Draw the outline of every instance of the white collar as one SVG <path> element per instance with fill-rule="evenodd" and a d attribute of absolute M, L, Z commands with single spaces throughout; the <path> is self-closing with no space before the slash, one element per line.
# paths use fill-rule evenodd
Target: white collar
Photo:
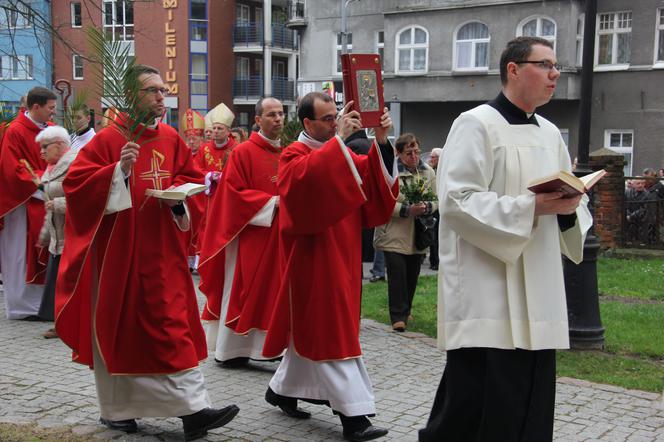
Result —
<path fill-rule="evenodd" d="M 279 139 L 273 140 L 265 136 L 262 132 L 262 130 L 259 130 L 258 132 L 259 136 L 260 136 L 273 147 L 277 148 L 281 147 L 281 143 Z"/>
<path fill-rule="evenodd" d="M 216 149 L 221 149 L 228 144 L 229 140 L 228 138 L 226 141 L 220 144 L 219 144 L 215 141 L 213 141 L 213 144 Z"/>
<path fill-rule="evenodd" d="M 306 145 L 312 149 L 317 149 L 323 146 L 326 143 L 318 141 L 309 136 L 305 131 L 302 131 L 298 137 L 298 141 Z"/>

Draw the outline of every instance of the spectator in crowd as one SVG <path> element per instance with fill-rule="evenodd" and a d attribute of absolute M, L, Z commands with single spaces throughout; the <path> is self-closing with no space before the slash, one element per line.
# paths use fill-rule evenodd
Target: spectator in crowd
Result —
<path fill-rule="evenodd" d="M 397 163 L 399 174 L 399 194 L 390 221 L 386 224 L 375 228 L 374 247 L 384 252 L 388 279 L 388 292 L 390 316 L 393 329 L 399 332 L 405 331 L 408 321 L 412 319 L 411 310 L 423 256 L 431 243 L 419 248 L 416 239 L 418 228 L 417 223 L 422 222 L 422 217 L 428 216 L 429 220 L 428 228 L 434 228 L 431 216 L 437 209 L 437 201 L 427 201 L 423 198 L 414 198 L 407 189 L 415 187 L 423 188 L 422 197 L 428 189 L 431 196 L 435 195 L 435 171 L 420 159 L 420 144 L 414 134 L 407 133 L 400 136 L 396 141 Z"/>
<path fill-rule="evenodd" d="M 48 321 L 54 321 L 55 299 L 55 290 L 60 258 L 64 245 L 64 228 L 66 203 L 62 183 L 69 168 L 76 156 L 77 150 L 71 148 L 70 136 L 65 128 L 58 126 L 49 126 L 37 135 L 35 140 L 40 146 L 41 154 L 47 165 L 46 171 L 42 174 L 40 187 L 44 194 L 44 204 L 46 212 L 39 239 L 40 245 L 49 249 L 49 258 L 43 295 L 38 315 L 42 319 Z M 58 338 L 55 328 L 51 328 L 43 334 L 44 338 Z"/>
<path fill-rule="evenodd" d="M 231 132 L 238 143 L 241 143 L 247 141 L 248 137 L 247 133 L 244 128 L 239 127 L 235 127 L 231 129 Z"/>

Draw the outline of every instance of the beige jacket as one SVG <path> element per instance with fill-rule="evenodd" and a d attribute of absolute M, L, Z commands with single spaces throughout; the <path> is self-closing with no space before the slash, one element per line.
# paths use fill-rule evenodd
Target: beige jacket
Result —
<path fill-rule="evenodd" d="M 400 190 L 390 221 L 386 224 L 375 228 L 374 235 L 374 247 L 380 250 L 399 253 L 408 255 L 419 254 L 425 254 L 426 250 L 417 250 L 414 245 L 415 228 L 414 224 L 415 218 L 408 215 L 407 211 L 409 204 L 406 200 L 402 192 Z M 421 161 L 418 165 L 417 173 L 413 174 L 405 168 L 402 162 L 398 159 L 397 163 L 399 172 L 399 185 L 401 190 L 405 182 L 411 182 L 418 176 L 426 181 L 426 186 L 435 193 L 436 187 L 435 183 L 436 179 L 435 171 L 428 165 Z M 428 204 L 427 214 L 431 214 L 438 209 L 438 205 L 437 201 L 433 201 Z"/>
<path fill-rule="evenodd" d="M 44 172 L 41 179 L 44 193 L 46 196 L 45 201 L 53 200 L 55 208 L 51 211 L 47 210 L 42 228 L 40 234 L 40 244 L 49 243 L 49 252 L 54 255 L 61 255 L 64 245 L 64 230 L 66 203 L 62 183 L 70 166 L 76 155 L 75 151 L 69 149 L 60 159 L 51 170 Z"/>

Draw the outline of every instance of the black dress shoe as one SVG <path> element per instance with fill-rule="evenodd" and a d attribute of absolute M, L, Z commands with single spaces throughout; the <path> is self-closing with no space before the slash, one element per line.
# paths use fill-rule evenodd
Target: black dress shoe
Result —
<path fill-rule="evenodd" d="M 223 426 L 230 422 L 239 412 L 239 408 L 235 405 L 231 405 L 221 409 L 205 408 L 196 413 L 182 417 L 184 431 L 185 441 L 189 441 L 197 439 L 206 435 L 208 430 L 218 428 Z"/>
<path fill-rule="evenodd" d="M 127 433 L 135 433 L 139 430 L 136 422 L 134 419 L 120 420 L 115 421 L 103 418 L 100 418 L 100 422 L 112 430 L 116 430 L 123 431 Z"/>
<path fill-rule="evenodd" d="M 385 277 L 383 276 L 377 276 L 373 275 L 369 280 L 370 283 L 374 283 L 380 281 L 385 281 Z"/>
<path fill-rule="evenodd" d="M 249 361 L 249 357 L 236 357 L 238 358 L 234 358 L 223 361 L 218 361 L 220 360 L 215 359 L 220 365 L 221 367 L 226 368 L 238 368 L 243 367 L 247 365 Z"/>
<path fill-rule="evenodd" d="M 370 425 L 362 430 L 348 431 L 344 430 L 343 435 L 345 439 L 350 441 L 357 442 L 372 440 L 386 435 L 388 434 L 388 430 L 383 428 L 372 426 L 374 425 Z"/>
<path fill-rule="evenodd" d="M 311 417 L 311 413 L 305 411 L 297 407 L 297 399 L 284 396 L 277 394 L 269 387 L 265 395 L 265 400 L 270 404 L 279 408 L 286 414 L 291 417 L 298 419 L 307 419 Z"/>

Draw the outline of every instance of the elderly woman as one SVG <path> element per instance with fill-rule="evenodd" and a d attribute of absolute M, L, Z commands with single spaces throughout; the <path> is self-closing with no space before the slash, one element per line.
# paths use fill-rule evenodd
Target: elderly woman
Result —
<path fill-rule="evenodd" d="M 397 159 L 400 192 L 390 221 L 385 225 L 376 228 L 374 236 L 374 248 L 384 251 L 387 272 L 389 307 L 392 326 L 395 331 L 401 332 L 405 331 L 410 315 L 415 291 L 417 286 L 422 260 L 431 242 L 423 244 L 416 236 L 424 231 L 424 224 L 429 229 L 433 228 L 434 221 L 431 216 L 437 209 L 437 202 L 435 196 L 435 171 L 420 159 L 420 143 L 413 134 L 407 133 L 400 136 L 396 141 Z"/>
<path fill-rule="evenodd" d="M 59 126 L 49 126 L 37 135 L 36 141 L 40 146 L 42 156 L 48 165 L 46 170 L 42 176 L 40 187 L 44 194 L 46 214 L 43 226 L 40 233 L 40 244 L 44 247 L 48 246 L 50 257 L 47 271 L 45 288 L 39 312 L 39 317 L 45 320 L 54 321 L 55 287 L 60 258 L 64 245 L 65 199 L 62 184 L 70 165 L 76 156 L 76 152 L 70 149 L 70 137 L 66 129 Z M 44 338 L 56 338 L 57 334 L 53 328 L 44 333 Z"/>

